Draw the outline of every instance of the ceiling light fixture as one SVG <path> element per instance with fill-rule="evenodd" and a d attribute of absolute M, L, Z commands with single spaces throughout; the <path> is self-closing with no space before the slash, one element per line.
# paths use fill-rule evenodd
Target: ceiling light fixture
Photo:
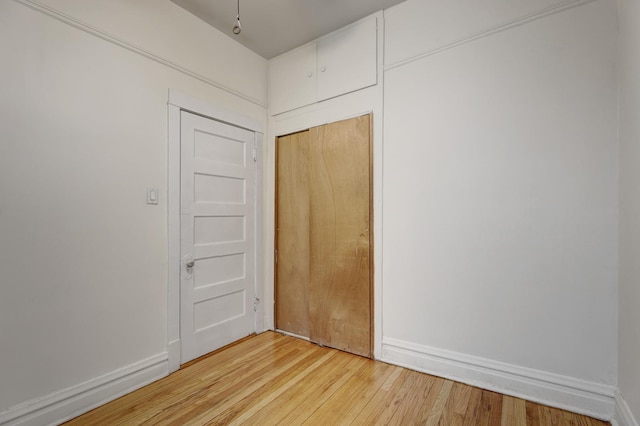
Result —
<path fill-rule="evenodd" d="M 233 33 L 236 35 L 240 34 L 241 30 L 240 15 L 240 0 L 237 0 L 237 12 L 236 23 L 233 28 Z"/>

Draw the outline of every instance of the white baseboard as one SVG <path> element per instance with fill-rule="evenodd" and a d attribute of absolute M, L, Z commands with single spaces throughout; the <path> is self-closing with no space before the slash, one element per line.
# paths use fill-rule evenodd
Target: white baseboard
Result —
<path fill-rule="evenodd" d="M 182 340 L 179 339 L 169 342 L 168 347 L 168 373 L 170 374 L 178 370 L 179 370 L 181 361 L 181 341 Z"/>
<path fill-rule="evenodd" d="M 391 338 L 383 338 L 382 347 L 382 361 L 494 391 L 551 406 L 609 421 L 614 417 L 614 401 L 615 387 L 519 366 L 403 341 Z"/>
<path fill-rule="evenodd" d="M 29 426 L 58 424 L 75 417 L 90 410 L 161 378 L 167 375 L 167 353 L 162 353 L 157 355 L 80 384 L 19 405 L 0 413 L 0 425 L 20 425 Z"/>
<path fill-rule="evenodd" d="M 639 426 L 639 422 L 635 418 L 630 408 L 627 403 L 619 392 L 615 392 L 615 417 L 612 422 L 614 426 Z"/>

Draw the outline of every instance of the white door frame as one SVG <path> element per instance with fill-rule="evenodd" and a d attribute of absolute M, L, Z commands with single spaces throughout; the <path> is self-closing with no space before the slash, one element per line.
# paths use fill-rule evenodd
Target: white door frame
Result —
<path fill-rule="evenodd" d="M 256 139 L 257 159 L 256 182 L 256 239 L 255 243 L 256 251 L 255 262 L 256 294 L 259 299 L 263 301 L 263 259 L 262 255 L 263 231 L 262 204 L 263 200 L 262 187 L 263 130 L 261 124 L 255 120 L 226 110 L 217 106 L 191 97 L 177 90 L 169 89 L 168 106 L 167 198 L 168 242 L 168 252 L 167 337 L 168 369 L 169 374 L 179 369 L 181 361 L 180 320 L 180 199 L 180 145 L 181 131 L 180 114 L 182 110 L 246 129 L 254 132 Z M 257 303 L 255 330 L 261 332 L 264 328 L 263 303 Z"/>

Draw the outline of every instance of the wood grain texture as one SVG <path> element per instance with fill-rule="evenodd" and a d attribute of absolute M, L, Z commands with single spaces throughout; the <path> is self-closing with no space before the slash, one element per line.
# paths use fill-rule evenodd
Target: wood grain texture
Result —
<path fill-rule="evenodd" d="M 272 332 L 266 332 L 204 357 L 163 379 L 71 420 L 67 425 L 345 425 L 405 425 L 424 424 L 448 426 L 453 425 L 559 425 L 605 426 L 606 422 L 473 387 L 350 354 Z"/>
<path fill-rule="evenodd" d="M 313 342 L 368 357 L 372 355 L 371 227 L 371 174 L 371 116 L 367 115 L 313 128 L 309 130 L 281 137 L 277 139 L 276 210 L 276 328 L 310 338 Z"/>
<path fill-rule="evenodd" d="M 276 248 L 277 252 L 276 275 L 276 327 L 281 330 L 290 332 L 300 336 L 309 337 L 309 316 L 308 291 L 310 279 L 310 215 L 309 160 L 309 130 L 295 134 L 279 137 L 277 141 L 276 208 Z"/>
<path fill-rule="evenodd" d="M 502 417 L 501 424 L 508 424 L 516 426 L 526 426 L 527 422 L 526 402 L 521 399 L 508 396 L 503 396 L 502 413 Z"/>
<path fill-rule="evenodd" d="M 314 342 L 367 357 L 371 356 L 370 208 L 371 193 L 370 186 L 370 116 L 367 115 L 310 129 L 309 171 L 311 218 L 310 224 L 311 260 L 309 296 L 310 339 Z"/>

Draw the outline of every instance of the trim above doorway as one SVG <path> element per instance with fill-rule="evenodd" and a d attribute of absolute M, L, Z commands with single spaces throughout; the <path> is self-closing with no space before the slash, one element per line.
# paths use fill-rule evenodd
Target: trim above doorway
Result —
<path fill-rule="evenodd" d="M 179 91 L 174 89 L 169 89 L 168 105 L 177 107 L 182 110 L 188 111 L 192 113 L 210 118 L 252 131 L 263 134 L 263 126 L 257 121 L 248 117 L 232 112 L 205 101 L 194 98 Z"/>
<path fill-rule="evenodd" d="M 167 336 L 168 370 L 169 374 L 180 369 L 181 354 L 180 323 L 180 162 L 180 138 L 181 134 L 180 111 L 186 111 L 255 132 L 257 152 L 257 187 L 261 189 L 262 175 L 263 126 L 258 121 L 195 98 L 174 89 L 169 89 L 168 100 L 167 202 L 168 257 L 167 268 L 168 279 L 167 288 Z M 257 299 L 263 300 L 262 267 L 263 263 L 262 250 L 262 192 L 258 188 L 256 202 L 256 294 Z M 256 304 L 256 330 L 263 328 L 263 304 Z"/>

